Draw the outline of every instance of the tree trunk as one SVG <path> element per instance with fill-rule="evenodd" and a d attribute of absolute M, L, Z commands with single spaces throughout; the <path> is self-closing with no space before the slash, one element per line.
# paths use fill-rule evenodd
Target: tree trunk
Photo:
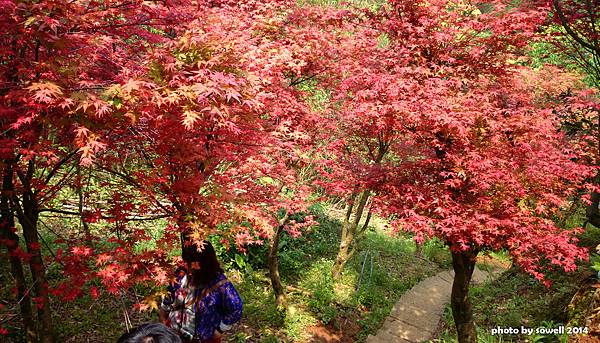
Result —
<path fill-rule="evenodd" d="M 25 342 L 30 343 L 35 342 L 37 335 L 31 304 L 30 296 L 28 290 L 21 260 L 15 252 L 19 246 L 19 236 L 13 231 L 15 227 L 14 216 L 9 204 L 9 198 L 13 189 L 12 184 L 13 173 L 8 161 L 3 174 L 2 192 L 0 194 L 0 227 L 1 237 L 6 240 L 6 244 L 11 268 L 11 273 L 15 280 L 16 298 L 18 302 L 25 332 Z"/>
<path fill-rule="evenodd" d="M 338 280 L 340 277 L 345 265 L 351 256 L 350 249 L 353 248 L 354 240 L 357 232 L 357 228 L 362 216 L 368 199 L 370 194 L 370 190 L 365 190 L 360 195 L 359 202 L 353 212 L 353 206 L 355 195 L 352 197 L 342 228 L 342 235 L 338 252 L 332 271 L 333 280 Z M 350 221 L 352 214 L 355 218 L 351 221 Z"/>
<path fill-rule="evenodd" d="M 591 193 L 590 203 L 586 209 L 587 222 L 599 228 L 600 228 L 600 212 L 599 208 L 600 202 L 600 193 L 593 191 Z M 596 175 L 593 181 L 594 186 L 600 186 L 600 170 Z M 600 115 L 598 118 L 598 128 L 597 137 L 600 138 Z M 600 139 L 598 145 L 598 153 L 600 153 Z M 556 7 L 557 5 L 556 0 L 554 3 Z"/>
<path fill-rule="evenodd" d="M 423 243 L 420 243 L 415 241 L 415 256 L 420 259 L 423 258 Z"/>
<path fill-rule="evenodd" d="M 452 261 L 455 274 L 452 287 L 451 302 L 452 312 L 457 332 L 459 343 L 477 343 L 477 335 L 472 314 L 472 306 L 469 297 L 469 286 L 475 266 L 476 257 L 479 251 L 459 252 L 452 251 Z"/>
<path fill-rule="evenodd" d="M 23 233 L 28 251 L 31 255 L 30 266 L 35 293 L 37 300 L 36 304 L 38 309 L 38 320 L 40 324 L 39 334 L 41 343 L 53 343 L 53 334 L 49 299 L 48 292 L 48 284 L 45 275 L 45 268 L 41 251 L 41 247 L 38 238 L 38 231 L 37 227 L 38 217 L 38 211 L 36 202 L 34 196 L 31 192 L 26 192 L 23 197 L 23 210 L 19 211 L 18 218 L 23 229 Z"/>
<path fill-rule="evenodd" d="M 85 237 L 86 244 L 89 246 L 92 246 L 91 234 L 90 231 L 89 226 L 85 219 L 84 213 L 83 211 L 85 198 L 84 200 L 83 186 L 82 184 L 83 179 L 81 175 L 81 166 L 77 164 L 77 177 L 78 185 L 77 183 L 78 203 L 78 208 L 79 212 L 80 220 Z"/>
<path fill-rule="evenodd" d="M 349 251 L 351 246 L 354 239 L 354 234 L 350 230 L 341 241 L 340 245 L 332 271 L 332 275 L 334 280 L 338 280 L 341 276 L 341 274 L 349 258 Z"/>
<path fill-rule="evenodd" d="M 277 307 L 286 309 L 287 307 L 285 289 L 282 284 L 279 272 L 278 250 L 279 246 L 279 241 L 285 225 L 289 218 L 289 214 L 287 212 L 284 217 L 280 221 L 275 234 L 270 243 L 267 263 L 269 270 L 269 274 L 276 300 Z"/>
<path fill-rule="evenodd" d="M 587 221 L 589 223 L 595 226 L 600 228 L 600 216 L 598 207 L 600 202 L 600 193 L 596 192 L 592 192 L 591 194 L 590 203 L 586 209 Z"/>

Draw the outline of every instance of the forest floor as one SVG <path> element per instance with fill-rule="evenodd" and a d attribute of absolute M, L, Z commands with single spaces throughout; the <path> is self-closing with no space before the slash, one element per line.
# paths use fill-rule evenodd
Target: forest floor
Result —
<path fill-rule="evenodd" d="M 318 214 L 316 219 L 320 224 L 309 233 L 297 239 L 287 238 L 283 240 L 281 248 L 280 265 L 284 283 L 289 286 L 288 301 L 290 310 L 285 314 L 277 313 L 266 272 L 261 266 L 255 265 L 250 273 L 246 272 L 239 288 L 241 295 L 246 297 L 245 317 L 236 335 L 230 337 L 229 342 L 362 342 L 368 335 L 377 331 L 398 299 L 421 280 L 449 267 L 450 256 L 441 243 L 433 241 L 425 246 L 423 258 L 415 256 L 415 245 L 410 237 L 390 236 L 385 230 L 385 223 L 375 220 L 366 236 L 359 242 L 357 253 L 347 265 L 341 281 L 334 283 L 330 271 L 336 254 L 341 224 L 335 211 Z M 249 255 L 256 253 L 249 250 Z"/>
<path fill-rule="evenodd" d="M 589 322 L 590 312 L 600 305 L 599 301 L 593 302 L 593 296 L 598 294 L 596 287 L 600 284 L 590 264 L 600 260 L 600 256 L 593 251 L 600 241 L 600 229 L 588 225 L 587 230 L 579 236 L 579 245 L 590 249 L 592 262 L 582 261 L 576 271 L 568 273 L 560 270 L 554 270 L 549 267 L 545 277 L 552 285 L 547 287 L 530 275 L 513 266 L 492 282 L 472 287 L 470 294 L 473 305 L 473 312 L 480 342 L 493 343 L 507 342 L 566 343 L 585 343 L 600 342 L 600 320 Z M 587 328 L 588 334 L 579 335 L 573 334 L 550 334 L 542 332 L 528 335 L 518 334 L 494 334 L 493 329 L 498 327 L 505 328 L 521 328 L 550 329 L 564 327 Z M 433 343 L 457 343 L 456 334 L 450 308 L 447 304 Z M 574 227 L 583 221 L 576 217 L 570 225 Z"/>
<path fill-rule="evenodd" d="M 423 255 L 417 257 L 412 237 L 401 235 L 390 235 L 385 222 L 374 220 L 366 235 L 358 243 L 358 251 L 346 267 L 341 280 L 334 283 L 330 272 L 337 250 L 341 225 L 335 212 L 324 208 L 317 208 L 314 215 L 319 224 L 299 238 L 284 235 L 280 247 L 280 272 L 284 283 L 288 288 L 288 312 L 279 311 L 275 305 L 265 262 L 266 246 L 251 246 L 245 253 L 215 245 L 228 277 L 235 285 L 244 301 L 244 316 L 233 332 L 225 336 L 225 342 L 345 342 L 363 342 L 382 327 L 397 301 L 419 282 L 451 268 L 450 254 L 440 241 L 432 240 L 423 245 Z M 512 268 L 489 285 L 474 287 L 471 292 L 476 320 L 483 342 L 501 342 L 490 335 L 490 328 L 497 326 L 555 326 L 566 322 L 566 308 L 578 288 L 581 276 L 558 273 L 549 276 L 555 285 L 549 290 L 531 277 Z M 114 342 L 125 330 L 124 314 L 126 310 L 133 325 L 157 320 L 156 312 L 140 312 L 132 309 L 134 304 L 158 289 L 141 285 L 116 297 L 103 292 L 97 300 L 86 296 L 71 302 L 63 302 L 53 299 L 52 306 L 57 342 Z M 4 338 L 9 342 L 21 342 L 20 322 L 10 287 L 12 281 L 4 255 L 0 255 L 0 297 L 3 305 L 0 309 L 0 323 L 10 331 Z M 436 342 L 456 342 L 449 306 L 444 309 L 441 323 L 435 332 Z M 502 255 L 491 254 L 478 260 L 479 269 L 495 268 L 497 264 L 509 266 Z M 60 281 L 60 273 L 52 265 L 47 276 L 52 282 Z"/>
<path fill-rule="evenodd" d="M 473 313 L 478 333 L 479 342 L 493 343 L 508 342 L 533 342 L 542 343 L 573 342 L 574 335 L 536 334 L 526 335 L 520 334 L 494 334 L 493 329 L 498 327 L 505 328 L 558 328 L 562 326 L 585 326 L 585 321 L 570 321 L 569 304 L 584 281 L 588 279 L 589 273 L 584 270 L 568 274 L 558 272 L 549 274 L 548 278 L 553 282 L 552 288 L 547 288 L 533 277 L 512 267 L 492 282 L 472 287 L 470 294 L 473 305 Z M 449 304 L 444 310 L 444 315 L 433 342 L 444 343 L 457 343 L 456 334 Z"/>
<path fill-rule="evenodd" d="M 330 272 L 338 247 L 341 224 L 335 211 L 317 210 L 316 219 L 320 224 L 299 238 L 283 236 L 280 247 L 280 271 L 284 284 L 288 286 L 288 312 L 283 313 L 276 308 L 265 263 L 266 246 L 251 246 L 244 254 L 234 249 L 227 251 L 222 247 L 215 246 L 228 276 L 235 285 L 244 301 L 244 316 L 233 332 L 224 337 L 227 342 L 361 342 L 380 327 L 395 303 L 402 295 L 420 281 L 450 267 L 450 255 L 440 242 L 432 241 L 424 246 L 423 257 L 416 257 L 413 240 L 407 236 L 392 236 L 386 231 L 385 223 L 375 220 L 365 236 L 358 244 L 358 251 L 346 267 L 341 281 L 333 283 Z M 51 300 L 57 342 L 114 342 L 125 330 L 125 311 L 134 326 L 146 322 L 157 320 L 157 313 L 133 311 L 133 305 L 156 291 L 156 288 L 141 285 L 133 289 L 125 290 L 118 297 L 102 292 L 97 300 L 86 296 L 70 302 Z M 10 287 L 12 283 L 7 262 L 4 257 L 0 255 L 0 297 L 4 305 L 0 310 L 0 321 L 10 334 L 4 338 L 9 342 L 20 342 L 23 336 L 19 328 L 20 321 Z M 49 266 L 47 275 L 51 282 L 59 282 L 61 278 L 57 266 Z"/>
<path fill-rule="evenodd" d="M 439 273 L 422 281 L 403 295 L 393 308 L 390 314 L 377 334 L 367 338 L 367 343 L 418 343 L 434 338 L 436 329 L 442 317 L 445 305 L 449 303 L 454 275 L 454 271 L 448 270 Z M 477 266 L 473 272 L 471 284 L 482 284 L 491 281 L 506 269 L 500 268 L 483 272 Z"/>

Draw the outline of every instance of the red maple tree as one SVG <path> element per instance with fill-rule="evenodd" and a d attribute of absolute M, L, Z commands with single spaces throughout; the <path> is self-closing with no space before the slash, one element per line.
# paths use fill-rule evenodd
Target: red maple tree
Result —
<path fill-rule="evenodd" d="M 572 145 L 560 130 L 560 121 L 549 102 L 541 101 L 538 90 L 522 81 L 532 70 L 513 62 L 520 58 L 545 16 L 544 11 L 534 7 L 516 7 L 500 2 L 478 8 L 471 5 L 438 1 L 418 2 L 392 1 L 378 13 L 371 13 L 352 37 L 352 58 L 341 66 L 338 101 L 342 104 L 332 110 L 337 119 L 336 134 L 328 147 L 332 157 L 322 168 L 328 190 L 347 199 L 348 209 L 334 275 L 340 272 L 355 234 L 364 230 L 359 225 L 365 209 L 396 218 L 394 226 L 415 233 L 417 241 L 437 236 L 451 248 L 455 273 L 452 294 L 452 308 L 460 342 L 476 342 L 476 334 L 468 298 L 468 287 L 478 253 L 485 249 L 495 250 L 506 249 L 517 264 L 539 279 L 550 264 L 559 266 L 568 271 L 575 269 L 575 262 L 586 257 L 585 250 L 576 246 L 575 231 L 562 229 L 552 220 L 582 187 L 593 171 L 576 145 Z"/>
<path fill-rule="evenodd" d="M 89 162 L 93 155 L 104 148 L 100 140 L 101 132 L 123 121 L 123 114 L 107 100 L 105 90 L 109 85 L 118 83 L 143 69 L 139 64 L 148 46 L 166 40 L 174 22 L 184 20 L 188 15 L 171 7 L 182 9 L 181 2 L 167 2 L 152 4 L 141 1 L 80 2 L 68 1 L 34 2 L 4 1 L 0 4 L 2 15 L 0 22 L 3 33 L 0 54 L 1 87 L 0 124 L 2 131 L 0 154 L 3 180 L 2 195 L 2 238 L 10 253 L 12 269 L 16 282 L 17 296 L 23 299 L 20 304 L 28 341 L 39 339 L 44 342 L 53 341 L 45 266 L 40 247 L 38 226 L 40 213 L 50 210 L 50 202 L 65 184 L 74 179 L 74 161 Z M 29 296 L 21 265 L 21 258 L 29 262 L 32 274 L 34 297 Z M 20 250 L 14 222 L 15 214 L 22 228 L 27 248 L 26 256 Z M 37 305 L 40 330 L 36 331 L 30 305 L 32 299 Z"/>

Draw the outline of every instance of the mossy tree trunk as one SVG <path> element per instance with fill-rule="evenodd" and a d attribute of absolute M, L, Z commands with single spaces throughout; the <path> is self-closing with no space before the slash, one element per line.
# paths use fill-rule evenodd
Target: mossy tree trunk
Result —
<path fill-rule="evenodd" d="M 423 258 L 424 254 L 423 249 L 424 243 L 420 243 L 415 241 L 415 256 L 420 259 Z"/>
<path fill-rule="evenodd" d="M 372 213 L 369 208 L 364 224 L 359 228 L 359 224 L 366 208 L 368 200 L 372 194 L 369 189 L 361 190 L 358 184 L 354 188 L 349 200 L 346 213 L 342 227 L 341 237 L 339 249 L 332 270 L 332 274 L 334 281 L 340 278 L 345 265 L 352 257 L 356 248 L 356 239 L 364 234 L 368 226 Z M 368 147 L 369 151 L 373 151 L 371 163 L 378 166 L 382 161 L 388 150 L 390 145 L 390 141 L 385 141 L 381 135 L 377 140 L 375 147 Z M 358 203 L 355 204 L 358 198 Z"/>
<path fill-rule="evenodd" d="M 337 256 L 332 269 L 332 275 L 334 280 L 338 280 L 346 264 L 354 254 L 355 250 L 355 238 L 356 238 L 364 233 L 371 217 L 371 212 L 369 211 L 365 222 L 360 230 L 358 230 L 360 221 L 364 213 L 370 194 L 370 190 L 364 190 L 359 195 L 356 192 L 352 195 L 351 201 L 349 202 L 342 228 L 340 244 Z M 354 206 L 357 195 L 358 195 L 358 204 Z"/>
<path fill-rule="evenodd" d="M 269 275 L 275 296 L 278 309 L 279 308 L 287 309 L 286 294 L 285 289 L 282 284 L 279 271 L 279 261 L 278 257 L 279 247 L 279 242 L 285 226 L 289 219 L 289 213 L 287 213 L 279 220 L 279 224 L 273 237 L 270 242 L 267 262 L 269 270 Z"/>

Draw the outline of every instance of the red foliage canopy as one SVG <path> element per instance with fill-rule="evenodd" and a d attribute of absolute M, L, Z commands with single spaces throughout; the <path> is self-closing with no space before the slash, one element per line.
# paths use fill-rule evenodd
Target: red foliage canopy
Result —
<path fill-rule="evenodd" d="M 525 81 L 536 77 L 534 71 L 515 62 L 522 58 L 522 52 L 546 14 L 536 8 L 515 8 L 498 1 L 482 10 L 470 5 L 446 1 L 418 2 L 391 1 L 390 6 L 370 16 L 360 25 L 344 47 L 352 49 L 340 67 L 341 82 L 336 92 L 340 105 L 332 110 L 336 115 L 337 131 L 328 148 L 332 157 L 321 169 L 327 180 L 325 187 L 335 194 L 347 196 L 358 187 L 376 192 L 372 208 L 384 214 L 393 216 L 397 227 L 414 232 L 419 242 L 425 237 L 439 237 L 455 251 L 491 249 L 507 249 L 518 264 L 541 280 L 546 262 L 573 271 L 577 259 L 585 258 L 585 251 L 575 245 L 574 231 L 558 227 L 554 220 L 594 171 L 582 157 L 583 151 L 569 141 L 561 131 L 559 117 L 537 87 L 551 91 L 557 88 L 547 84 L 532 85 Z"/>

